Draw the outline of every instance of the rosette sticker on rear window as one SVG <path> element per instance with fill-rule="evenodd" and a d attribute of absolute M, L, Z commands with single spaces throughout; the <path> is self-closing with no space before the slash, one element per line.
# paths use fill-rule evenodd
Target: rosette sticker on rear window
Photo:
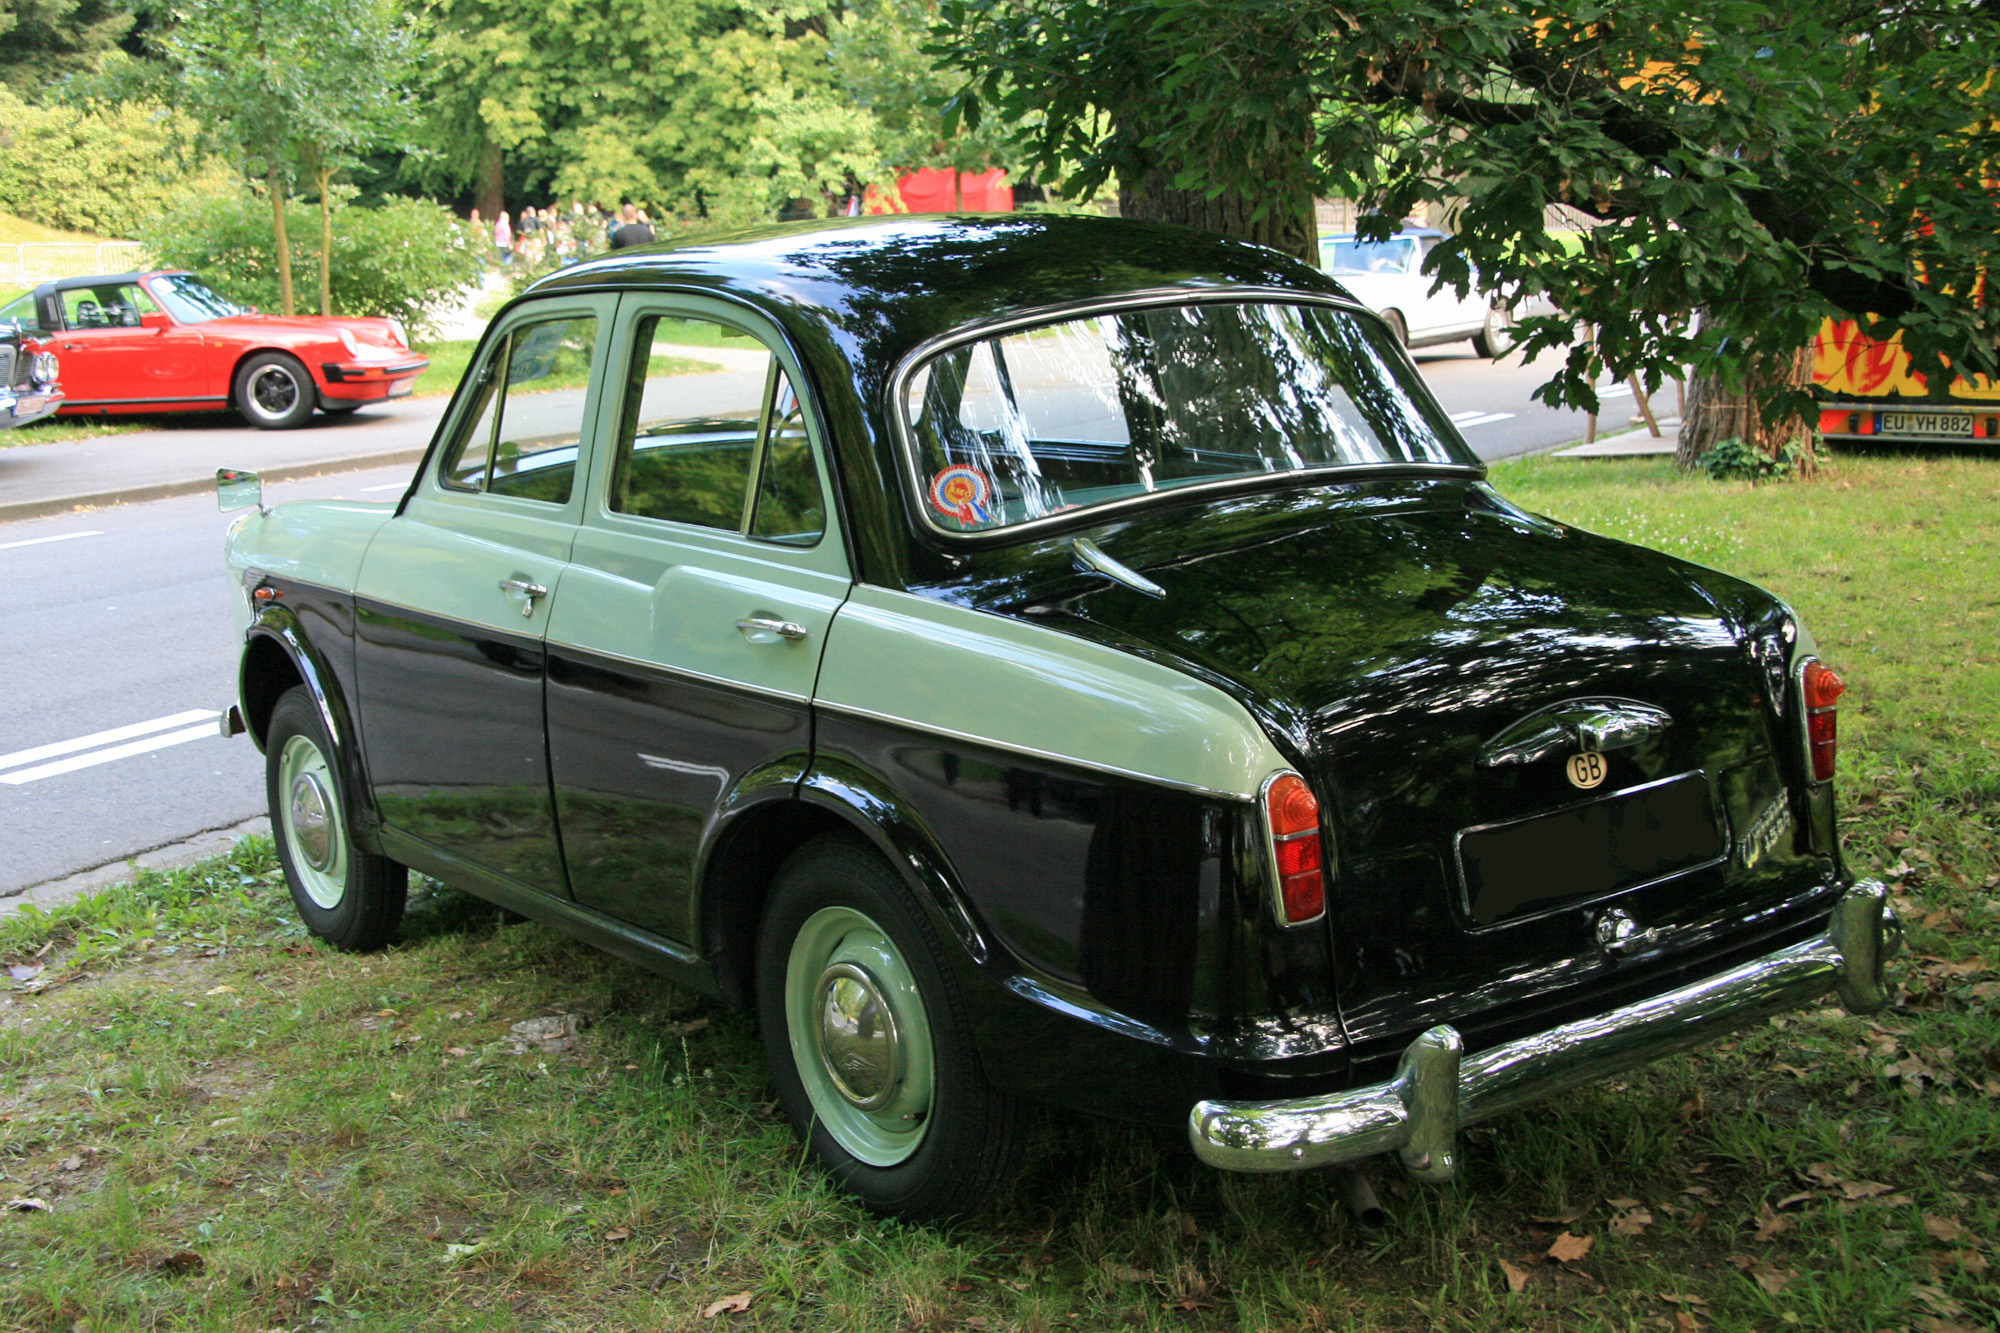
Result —
<path fill-rule="evenodd" d="M 991 521 L 991 484 L 983 473 L 970 465 L 958 464 L 941 469 L 932 479 L 929 489 L 930 502 L 940 512 L 956 519 L 965 526 L 983 525 Z"/>

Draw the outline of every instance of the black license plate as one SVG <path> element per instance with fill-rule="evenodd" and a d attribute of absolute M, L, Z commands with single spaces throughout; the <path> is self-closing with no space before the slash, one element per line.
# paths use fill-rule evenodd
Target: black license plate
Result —
<path fill-rule="evenodd" d="M 1542 912 L 1563 904 L 1603 896 L 1719 860 L 1726 849 L 1713 812 L 1706 776 L 1698 771 L 1548 814 L 1464 831 L 1459 837 L 1459 855 L 1469 917 L 1481 926 Z"/>

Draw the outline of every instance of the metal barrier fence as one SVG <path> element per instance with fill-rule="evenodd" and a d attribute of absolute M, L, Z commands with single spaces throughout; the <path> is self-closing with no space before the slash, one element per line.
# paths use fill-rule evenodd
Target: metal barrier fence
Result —
<path fill-rule="evenodd" d="M 29 287 L 54 279 L 129 272 L 142 267 L 148 260 L 142 243 L 131 241 L 106 242 L 29 242 L 0 244 L 0 286 Z"/>

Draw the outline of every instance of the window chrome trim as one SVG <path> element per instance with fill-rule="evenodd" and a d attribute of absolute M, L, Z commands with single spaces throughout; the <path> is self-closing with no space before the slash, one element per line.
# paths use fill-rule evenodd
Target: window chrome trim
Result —
<path fill-rule="evenodd" d="M 1255 285 L 1198 289 L 1149 288 L 1107 297 L 1051 305 L 974 322 L 926 340 L 905 354 L 889 377 L 884 405 L 902 479 L 904 508 L 923 537 L 973 547 L 1007 544 L 1083 521 L 1092 526 L 1121 517 L 1130 511 L 1178 501 L 1182 497 L 1216 495 L 1280 485 L 1383 475 L 1455 476 L 1485 479 L 1486 465 L 1425 463 L 1401 461 L 1366 464 L 1339 464 L 1274 473 L 1260 473 L 1177 486 L 977 532 L 951 531 L 934 522 L 921 500 L 925 491 L 917 444 L 902 407 L 907 388 L 919 366 L 956 347 L 1018 330 L 1098 315 L 1193 304 L 1281 304 L 1318 306 L 1370 320 L 1389 333 L 1387 320 L 1346 295 Z"/>
<path fill-rule="evenodd" d="M 1809 789 L 1816 791 L 1829 785 L 1834 779 L 1817 779 L 1814 765 L 1810 725 L 1812 716 L 1817 712 L 1831 711 L 1835 713 L 1837 729 L 1838 704 L 1827 710 L 1814 710 L 1808 706 L 1803 678 L 1808 667 L 1812 665 L 1826 665 L 1815 653 L 1802 654 L 1793 664 L 1791 671 L 1791 687 L 1797 706 L 1796 732 L 1802 766 L 1802 777 Z M 1838 735 L 1836 729 L 1836 773 L 1838 750 Z"/>
<path fill-rule="evenodd" d="M 991 750 L 1043 760 L 1086 771 L 1120 777 L 1151 785 L 1230 802 L 1255 801 L 1255 794 L 1221 790 L 1009 742 L 1000 741 L 948 728 L 854 706 L 834 703 L 816 697 L 812 702 L 815 709 L 851 718 L 885 724 L 921 734 L 959 741 Z"/>

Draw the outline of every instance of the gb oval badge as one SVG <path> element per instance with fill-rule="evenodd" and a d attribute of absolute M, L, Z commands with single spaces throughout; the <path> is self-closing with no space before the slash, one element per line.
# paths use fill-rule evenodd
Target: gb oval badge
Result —
<path fill-rule="evenodd" d="M 1608 765 L 1601 754 L 1588 752 L 1574 755 L 1567 761 L 1567 776 L 1574 786 L 1581 789 L 1592 789 L 1602 784 L 1608 772 Z"/>

